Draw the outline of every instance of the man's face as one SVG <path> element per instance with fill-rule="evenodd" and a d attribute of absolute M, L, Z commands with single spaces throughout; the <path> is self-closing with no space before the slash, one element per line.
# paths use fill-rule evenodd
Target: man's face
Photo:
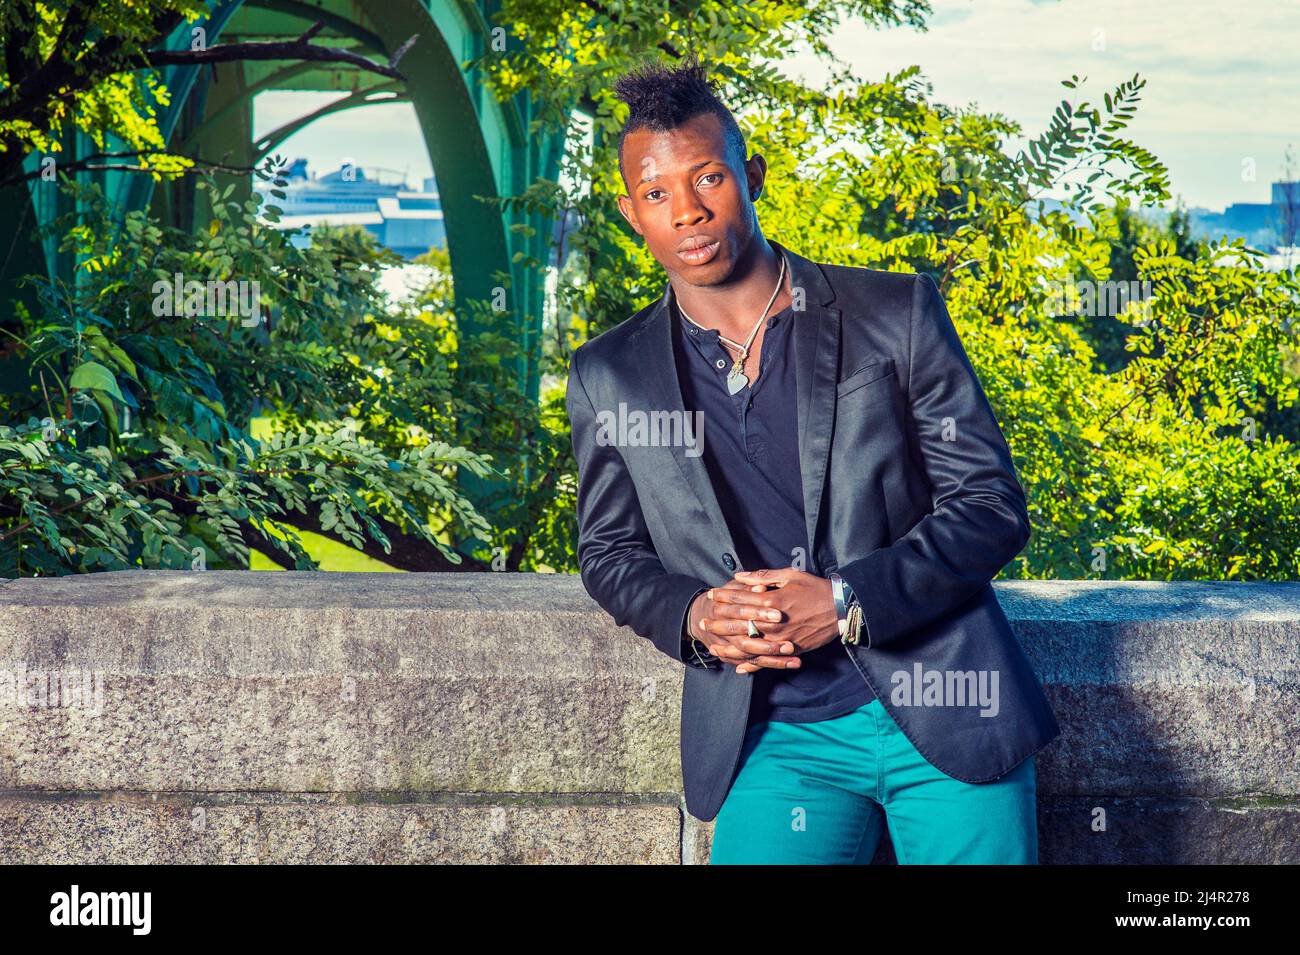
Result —
<path fill-rule="evenodd" d="M 620 211 L 646 243 L 648 250 L 669 274 L 697 287 L 726 284 L 737 263 L 759 230 L 750 193 L 762 189 L 766 162 L 756 155 L 739 166 L 727 146 L 721 122 L 713 113 L 703 113 L 670 131 L 635 130 L 624 141 L 625 184 L 630 194 L 618 197 Z"/>

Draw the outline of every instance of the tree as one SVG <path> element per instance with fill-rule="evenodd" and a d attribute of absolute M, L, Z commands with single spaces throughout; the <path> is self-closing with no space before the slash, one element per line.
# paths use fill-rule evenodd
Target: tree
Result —
<path fill-rule="evenodd" d="M 1175 256 L 1186 259 L 1195 259 L 1199 253 L 1199 244 L 1192 234 L 1190 219 L 1181 201 L 1167 214 L 1163 228 L 1157 222 L 1160 216 L 1137 209 L 1129 201 L 1119 200 L 1109 211 L 1110 215 L 1098 214 L 1097 231 L 1107 240 L 1109 247 L 1109 273 L 1101 292 L 1092 301 L 1101 305 L 1094 313 L 1076 316 L 1080 329 L 1094 350 L 1097 363 L 1105 372 L 1114 372 L 1124 367 L 1134 354 L 1126 345 L 1133 326 L 1122 316 L 1126 299 L 1142 299 L 1149 292 L 1139 275 L 1137 256 L 1140 249 L 1166 238 L 1174 242 Z M 1116 289 L 1126 294 L 1106 294 Z M 1079 280 L 1086 281 L 1088 276 L 1080 273 Z"/>
<path fill-rule="evenodd" d="M 72 129 L 90 135 L 101 152 L 58 164 L 66 191 L 81 204 L 46 231 L 77 258 L 76 279 L 68 284 L 33 275 L 27 281 L 40 292 L 34 308 L 14 299 L 0 345 L 0 577 L 140 566 L 246 566 L 249 545 L 280 552 L 293 567 L 314 567 L 292 528 L 275 519 L 296 510 L 292 524 L 339 539 L 405 569 L 453 569 L 465 563 L 448 542 L 458 534 L 489 536 L 490 527 L 451 483 L 456 470 L 493 474 L 488 458 L 445 442 L 450 390 L 441 331 L 381 299 L 375 274 L 394 259 L 358 236 L 320 234 L 311 250 L 300 250 L 258 218 L 256 203 L 232 204 L 229 189 L 215 196 L 212 223 L 198 236 L 163 228 L 144 214 L 110 217 L 95 190 L 78 190 L 66 177 L 79 168 L 119 168 L 161 176 L 212 170 L 252 173 L 167 149 L 154 114 L 170 98 L 158 69 L 242 60 L 293 59 L 340 63 L 401 80 L 398 64 L 414 37 L 382 64 L 316 41 L 320 22 L 289 42 L 210 44 L 198 26 L 178 49 L 168 38 L 209 11 L 197 0 L 150 0 L 132 5 L 6 0 L 0 6 L 0 188 L 26 191 L 24 161 L 32 151 L 55 155 Z M 247 323 L 178 296 L 175 310 L 151 287 L 174 278 L 176 287 L 253 285 L 253 308 L 270 307 L 270 315 Z M 253 438 L 250 419 L 260 405 L 273 430 L 264 442 Z"/>
<path fill-rule="evenodd" d="M 169 96 L 156 71 L 165 66 L 205 65 L 240 60 L 294 59 L 347 64 L 392 78 L 404 79 L 396 66 L 416 38 L 396 50 L 388 63 L 379 63 L 352 52 L 311 42 L 323 27 L 319 21 L 294 41 L 233 43 L 208 46 L 201 27 L 194 29 L 186 49 L 167 49 L 164 44 L 178 27 L 208 15 L 208 6 L 200 0 L 150 0 L 129 4 L 108 4 L 77 0 L 48 4 L 37 0 L 3 0 L 0 4 L 0 36 L 4 37 L 0 74 L 0 188 L 30 177 L 21 168 L 29 152 L 58 153 L 62 136 L 73 127 L 92 136 L 100 150 L 105 150 L 111 133 L 127 144 L 127 149 L 85 157 L 64 166 L 63 173 L 80 168 L 127 168 L 172 175 L 194 166 L 195 157 L 176 157 L 166 149 L 154 115 L 154 104 L 166 105 Z M 211 168 L 220 164 L 200 161 L 199 165 Z"/>
<path fill-rule="evenodd" d="M 79 260 L 77 281 L 69 285 L 34 276 L 41 308 L 10 335 L 9 374 L 0 377 L 0 420 L 23 423 L 0 426 L 0 578 L 142 567 L 246 567 L 250 545 L 281 554 L 293 568 L 315 568 L 292 525 L 323 533 L 408 569 L 455 569 L 463 560 L 448 543 L 458 535 L 490 537 L 491 529 L 453 484 L 459 468 L 484 477 L 494 473 L 487 458 L 441 440 L 451 393 L 444 331 L 409 310 L 389 306 L 377 284 L 379 268 L 397 260 L 366 236 L 320 232 L 304 250 L 258 217 L 260 199 L 233 203 L 229 186 L 212 198 L 213 223 L 196 235 L 161 226 L 139 211 L 116 223 L 93 188 L 81 190 L 77 209 L 49 227 Z M 260 441 L 250 431 L 258 409 L 272 430 Z"/>

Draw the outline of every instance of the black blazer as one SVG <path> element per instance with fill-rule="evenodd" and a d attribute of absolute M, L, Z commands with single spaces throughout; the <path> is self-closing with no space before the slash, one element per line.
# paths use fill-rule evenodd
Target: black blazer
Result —
<path fill-rule="evenodd" d="M 814 263 L 772 241 L 788 258 L 797 303 L 793 327 L 804 507 L 812 550 L 805 569 L 821 576 L 838 570 L 862 602 L 866 626 L 860 646 L 842 645 L 898 726 L 932 765 L 958 780 L 980 783 L 1000 777 L 1055 739 L 1060 730 L 1044 693 L 994 594 L 990 581 L 1024 546 L 1031 534 L 1026 505 L 1003 435 L 930 276 Z M 683 442 L 613 441 L 604 426 L 635 411 L 685 414 L 672 353 L 668 288 L 661 299 L 575 350 L 569 371 L 567 403 L 578 470 L 579 564 L 585 589 L 612 617 L 685 666 L 681 719 L 681 764 L 687 810 L 702 821 L 714 818 L 731 786 L 746 728 L 753 678 L 715 660 L 710 667 L 682 654 L 682 625 L 690 600 L 700 588 L 724 584 L 740 566 L 704 464 Z M 950 681 L 981 671 L 997 672 L 998 709 L 991 717 L 972 705 L 928 705 L 896 695 L 897 673 L 914 677 L 917 665 Z"/>

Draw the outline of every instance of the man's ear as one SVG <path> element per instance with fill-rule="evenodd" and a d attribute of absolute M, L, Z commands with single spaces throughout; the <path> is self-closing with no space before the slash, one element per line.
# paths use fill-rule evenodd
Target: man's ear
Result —
<path fill-rule="evenodd" d="M 752 201 L 756 201 L 761 194 L 765 184 L 767 169 L 766 160 L 758 153 L 754 153 L 745 163 L 746 176 L 749 195 Z"/>
<path fill-rule="evenodd" d="M 643 236 L 644 234 L 637 221 L 634 208 L 629 197 L 625 195 L 621 195 L 617 197 L 617 204 L 620 212 L 639 236 Z"/>

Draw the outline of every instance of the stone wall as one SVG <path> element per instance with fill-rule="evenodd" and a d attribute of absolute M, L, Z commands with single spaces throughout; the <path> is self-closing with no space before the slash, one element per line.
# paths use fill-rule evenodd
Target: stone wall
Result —
<path fill-rule="evenodd" d="M 606 616 L 570 575 L 131 571 L 0 583 L 0 862 L 705 862 L 711 828 L 683 811 L 678 751 L 681 667 Z M 994 586 L 1059 716 L 1063 735 L 1038 756 L 1040 862 L 1300 862 L 1300 715 L 1300 584 L 1007 581 Z"/>

